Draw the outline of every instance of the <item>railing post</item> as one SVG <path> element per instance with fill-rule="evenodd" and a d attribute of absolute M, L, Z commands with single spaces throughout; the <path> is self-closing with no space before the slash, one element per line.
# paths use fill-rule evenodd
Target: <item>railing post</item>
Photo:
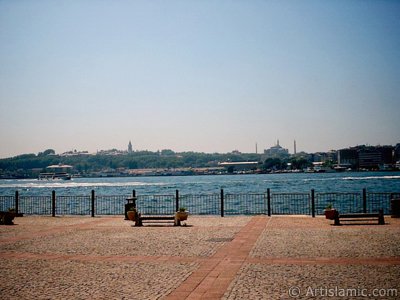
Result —
<path fill-rule="evenodd" d="M 94 217 L 95 215 L 95 192 L 93 189 L 91 192 L 91 217 Z"/>
<path fill-rule="evenodd" d="M 176 206 L 175 204 L 176 208 L 176 212 L 180 211 L 179 210 L 179 192 L 180 191 L 176 190 L 175 198 L 176 204 L 175 202 Z"/>
<path fill-rule="evenodd" d="M 271 216 L 271 199 L 270 188 L 268 188 L 267 191 L 267 202 L 268 216 Z"/>
<path fill-rule="evenodd" d="M 366 188 L 363 188 L 362 196 L 363 198 L 363 213 L 366 213 L 367 211 L 367 195 Z"/>
<path fill-rule="evenodd" d="M 312 217 L 315 218 L 315 191 L 313 188 L 311 191 L 311 203 Z"/>
<path fill-rule="evenodd" d="M 221 217 L 224 217 L 224 191 L 225 190 L 221 189 L 221 200 L 220 198 L 221 202 Z"/>
<path fill-rule="evenodd" d="M 56 193 L 54 189 L 52 192 L 52 217 L 55 217 L 56 205 Z"/>
<path fill-rule="evenodd" d="M 17 190 L 15 193 L 15 211 L 17 215 L 19 212 L 19 193 Z"/>
<path fill-rule="evenodd" d="M 137 198 L 136 197 L 136 190 L 133 190 L 132 193 L 133 206 L 136 210 L 136 204 L 137 206 L 136 202 Z"/>

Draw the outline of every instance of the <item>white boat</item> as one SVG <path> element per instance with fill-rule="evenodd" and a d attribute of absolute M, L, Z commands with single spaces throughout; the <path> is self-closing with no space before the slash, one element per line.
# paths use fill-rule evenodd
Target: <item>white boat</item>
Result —
<path fill-rule="evenodd" d="M 72 166 L 59 164 L 60 165 L 52 165 L 45 168 L 49 170 L 49 172 L 40 173 L 38 179 L 41 180 L 71 180 L 71 175 L 69 172 L 70 169 L 72 169 Z"/>
<path fill-rule="evenodd" d="M 336 172 L 340 172 L 351 171 L 351 165 L 349 164 L 343 164 L 339 165 L 339 164 L 335 166 L 334 169 Z"/>

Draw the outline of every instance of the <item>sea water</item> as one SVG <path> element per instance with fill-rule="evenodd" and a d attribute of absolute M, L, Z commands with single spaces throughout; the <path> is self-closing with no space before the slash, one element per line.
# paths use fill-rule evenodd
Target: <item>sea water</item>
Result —
<path fill-rule="evenodd" d="M 239 194 L 256 193 L 265 193 L 268 188 L 274 193 L 308 193 L 313 189 L 317 192 L 325 193 L 336 192 L 340 193 L 355 192 L 361 192 L 364 187 L 369 192 L 381 192 L 400 193 L 400 172 L 345 172 L 343 173 L 296 173 L 274 174 L 238 175 L 177 176 L 129 177 L 95 178 L 75 178 L 66 181 L 60 180 L 39 180 L 35 179 L 23 180 L 0 180 L 0 196 L 13 196 L 17 190 L 21 195 L 34 196 L 46 196 L 51 195 L 51 191 L 55 190 L 58 195 L 72 196 L 89 195 L 93 189 L 97 195 L 131 195 L 134 189 L 138 195 L 154 195 L 159 194 L 166 195 L 175 194 L 175 190 L 179 190 L 180 194 L 206 194 L 219 193 L 220 189 L 224 189 L 225 193 Z"/>

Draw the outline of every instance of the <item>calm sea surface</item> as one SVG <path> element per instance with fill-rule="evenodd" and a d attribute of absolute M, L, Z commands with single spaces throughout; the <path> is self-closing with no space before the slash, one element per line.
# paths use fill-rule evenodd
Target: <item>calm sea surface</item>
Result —
<path fill-rule="evenodd" d="M 309 173 L 287 174 L 239 175 L 193 176 L 149 177 L 99 178 L 76 178 L 69 181 L 21 180 L 0 180 L 0 196 L 12 196 L 17 189 L 21 195 L 50 195 L 53 189 L 59 195 L 89 195 L 91 190 L 95 190 L 97 195 L 131 195 L 132 190 L 136 190 L 137 194 L 174 194 L 177 188 L 181 194 L 201 194 L 218 193 L 222 187 L 226 193 L 264 193 L 269 187 L 273 193 L 284 192 L 309 192 L 312 188 L 317 192 L 360 192 L 364 187 L 370 192 L 400 192 L 400 172 L 347 172 L 343 173 L 321 173 L 315 174 Z"/>

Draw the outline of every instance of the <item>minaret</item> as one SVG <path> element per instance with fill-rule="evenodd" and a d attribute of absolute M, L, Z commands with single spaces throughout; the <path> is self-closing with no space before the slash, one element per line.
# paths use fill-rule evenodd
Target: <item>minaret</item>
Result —
<path fill-rule="evenodd" d="M 255 145 L 256 154 L 258 154 L 258 148 L 257 141 Z"/>
<path fill-rule="evenodd" d="M 297 154 L 296 145 L 296 140 L 294 140 L 294 154 L 296 155 Z"/>

